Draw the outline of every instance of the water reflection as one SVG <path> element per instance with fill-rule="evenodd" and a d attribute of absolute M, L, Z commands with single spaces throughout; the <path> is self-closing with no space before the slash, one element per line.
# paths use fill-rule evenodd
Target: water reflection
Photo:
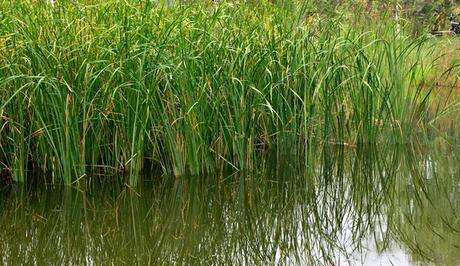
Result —
<path fill-rule="evenodd" d="M 145 183 L 138 191 L 109 182 L 89 184 L 85 190 L 58 188 L 36 189 L 32 191 L 11 187 L 0 195 L 0 249 L 2 265 L 457 265 L 460 260 L 460 237 L 459 200 L 460 180 L 459 151 L 451 145 L 427 144 L 412 144 L 389 147 L 362 145 L 355 147 L 332 146 L 322 147 L 307 164 L 276 163 L 284 167 L 269 168 L 250 174 L 240 173 L 208 177 L 158 178 Z"/>

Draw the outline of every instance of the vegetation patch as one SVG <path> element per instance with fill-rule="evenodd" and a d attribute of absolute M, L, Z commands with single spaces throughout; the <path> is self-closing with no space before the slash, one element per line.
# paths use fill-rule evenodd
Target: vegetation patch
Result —
<path fill-rule="evenodd" d="M 0 37 L 0 164 L 6 177 L 23 183 L 34 173 L 41 172 L 47 181 L 69 184 L 98 177 L 121 176 L 131 185 L 136 185 L 142 171 L 153 171 L 177 176 L 224 171 L 256 170 L 265 160 L 267 154 L 289 154 L 301 160 L 314 155 L 320 145 L 364 145 L 368 143 L 404 143 L 436 121 L 440 114 L 449 113 L 454 105 L 444 96 L 442 104 L 431 97 L 436 77 L 450 77 L 449 86 L 456 83 L 451 62 L 439 73 L 440 54 L 436 44 L 424 35 L 416 37 L 412 33 L 409 21 L 395 19 L 395 9 L 390 8 L 371 24 L 353 12 L 367 5 L 340 4 L 341 14 L 318 2 L 239 2 L 235 1 L 205 2 L 169 5 L 148 1 L 57 1 L 52 5 L 45 1 L 2 2 Z"/>

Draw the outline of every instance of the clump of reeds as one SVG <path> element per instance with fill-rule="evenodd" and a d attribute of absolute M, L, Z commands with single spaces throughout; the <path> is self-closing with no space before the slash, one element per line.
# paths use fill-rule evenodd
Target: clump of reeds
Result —
<path fill-rule="evenodd" d="M 52 8 L 48 3 L 39 1 L 1 2 L 0 8 L 5 11 L 0 18 L 0 164 L 14 180 L 24 182 L 31 172 L 47 173 L 54 181 L 62 180 L 67 184 L 93 176 L 126 173 L 127 181 L 134 185 L 143 169 L 156 169 L 179 176 L 185 173 L 195 174 L 232 169 L 255 169 L 266 153 L 284 154 L 295 153 L 301 158 L 315 155 L 315 145 L 327 144 L 352 146 L 361 143 L 399 141 L 414 128 L 422 115 L 427 98 L 419 85 L 430 65 L 421 62 L 423 40 L 406 37 L 401 33 L 396 34 L 394 22 L 368 27 L 354 26 L 344 17 L 325 18 L 309 4 L 234 3 L 180 5 L 167 7 L 148 1 L 111 1 L 58 1 Z"/>

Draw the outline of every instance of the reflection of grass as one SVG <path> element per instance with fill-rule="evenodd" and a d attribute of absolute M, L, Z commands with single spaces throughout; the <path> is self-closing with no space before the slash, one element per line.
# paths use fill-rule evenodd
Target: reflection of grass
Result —
<path fill-rule="evenodd" d="M 53 181 L 63 180 L 67 184 L 94 176 L 126 172 L 129 184 L 136 184 L 139 173 L 149 165 L 154 169 L 177 175 L 207 173 L 217 169 L 250 170 L 256 168 L 262 152 L 267 151 L 283 154 L 319 143 L 343 143 L 352 147 L 362 143 L 399 142 L 416 130 L 425 113 L 428 91 L 421 90 L 432 62 L 425 62 L 419 52 L 425 41 L 395 35 L 394 25 L 390 23 L 384 27 L 350 27 L 345 18 L 325 18 L 315 14 L 316 10 L 308 5 L 245 4 L 225 3 L 219 5 L 195 4 L 165 8 L 149 3 L 114 1 L 58 2 L 55 8 L 41 2 L 1 2 L 3 13 L 0 31 L 0 112 L 2 124 L 0 132 L 0 161 L 16 181 L 25 181 L 28 173 L 39 171 L 49 173 Z"/>
<path fill-rule="evenodd" d="M 434 197 L 439 193 L 444 193 L 444 191 L 435 191 L 428 194 L 433 197 L 430 202 L 424 201 L 419 203 L 415 202 L 412 212 L 405 211 L 405 217 L 397 222 L 402 222 L 396 227 L 398 237 L 403 244 L 410 253 L 414 260 L 419 261 L 431 260 L 437 263 L 436 265 L 457 265 L 460 258 L 459 252 L 460 250 L 460 227 L 458 213 L 458 196 L 454 195 L 454 202 L 450 202 L 451 195 L 445 195 Z M 449 188 L 456 188 L 458 195 L 458 185 Z"/>
<path fill-rule="evenodd" d="M 288 161 L 289 165 L 279 169 L 268 167 L 259 175 L 239 175 L 225 179 L 192 177 L 164 181 L 149 188 L 145 187 L 137 193 L 126 187 L 118 189 L 111 184 L 95 185 L 87 192 L 58 188 L 52 191 L 39 189 L 30 194 L 11 193 L 6 201 L 0 193 L 0 225 L 4 230 L 0 237 L 0 249 L 4 252 L 3 261 L 9 265 L 18 263 L 20 257 L 25 264 L 37 261 L 47 264 L 75 264 L 89 258 L 96 264 L 125 264 L 127 259 L 131 265 L 337 265 L 338 254 L 346 254 L 354 249 L 359 249 L 360 240 L 367 232 L 379 209 L 383 194 L 372 190 L 378 186 L 377 172 L 372 170 L 362 174 L 375 181 L 362 183 L 363 179 L 351 174 L 353 162 L 363 168 L 372 168 L 373 162 L 362 162 L 365 158 L 358 158 L 352 155 L 344 156 L 344 149 L 323 150 L 324 168 L 318 167 L 309 179 Z M 49 255 L 50 250 L 60 250 Z"/>
<path fill-rule="evenodd" d="M 405 156 L 408 163 L 404 164 L 411 173 L 411 178 L 407 179 L 401 175 L 400 185 L 398 191 L 399 196 L 391 206 L 391 232 L 411 254 L 414 261 L 433 261 L 434 265 L 458 265 L 460 246 L 460 222 L 459 213 L 460 209 L 459 186 L 459 169 L 458 162 L 460 155 L 458 151 L 458 142 L 447 144 L 437 141 L 427 144 L 426 147 L 417 149 L 411 156 Z M 407 172 L 404 168 L 401 172 Z"/>
<path fill-rule="evenodd" d="M 281 159 L 281 164 L 272 164 L 251 175 L 239 174 L 227 176 L 185 176 L 179 179 L 154 180 L 154 186 L 146 183 L 136 192 L 121 183 L 117 189 L 113 181 L 94 182 L 84 192 L 58 187 L 51 191 L 38 188 L 28 194 L 21 190 L 0 193 L 0 250 L 7 265 L 39 263 L 45 265 L 80 264 L 90 257 L 96 264 L 139 265 L 337 265 L 348 256 L 365 251 L 363 240 L 375 233 L 378 247 L 384 251 L 395 240 L 410 252 L 414 261 L 433 261 L 450 265 L 458 259 L 458 210 L 458 143 L 453 153 L 450 145 L 440 142 L 438 147 L 430 144 L 420 145 L 376 145 L 362 144 L 352 148 L 338 145 L 324 147 L 316 151 L 317 157 L 309 157 L 307 165 L 298 165 L 288 156 Z"/>

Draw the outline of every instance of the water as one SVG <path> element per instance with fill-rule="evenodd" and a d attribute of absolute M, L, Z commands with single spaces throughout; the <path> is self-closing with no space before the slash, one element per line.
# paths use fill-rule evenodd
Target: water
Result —
<path fill-rule="evenodd" d="M 156 177 L 148 179 L 136 191 L 121 184 L 115 184 L 109 179 L 90 183 L 86 189 L 33 186 L 33 189 L 8 185 L 0 193 L 0 264 L 7 265 L 370 265 L 460 265 L 460 193 L 460 152 L 456 145 L 439 140 L 426 144 L 416 143 L 383 147 L 365 146 L 351 147 L 329 146 L 317 151 L 318 156 L 304 165 L 289 160 L 251 173 L 233 173 L 203 177 Z"/>

